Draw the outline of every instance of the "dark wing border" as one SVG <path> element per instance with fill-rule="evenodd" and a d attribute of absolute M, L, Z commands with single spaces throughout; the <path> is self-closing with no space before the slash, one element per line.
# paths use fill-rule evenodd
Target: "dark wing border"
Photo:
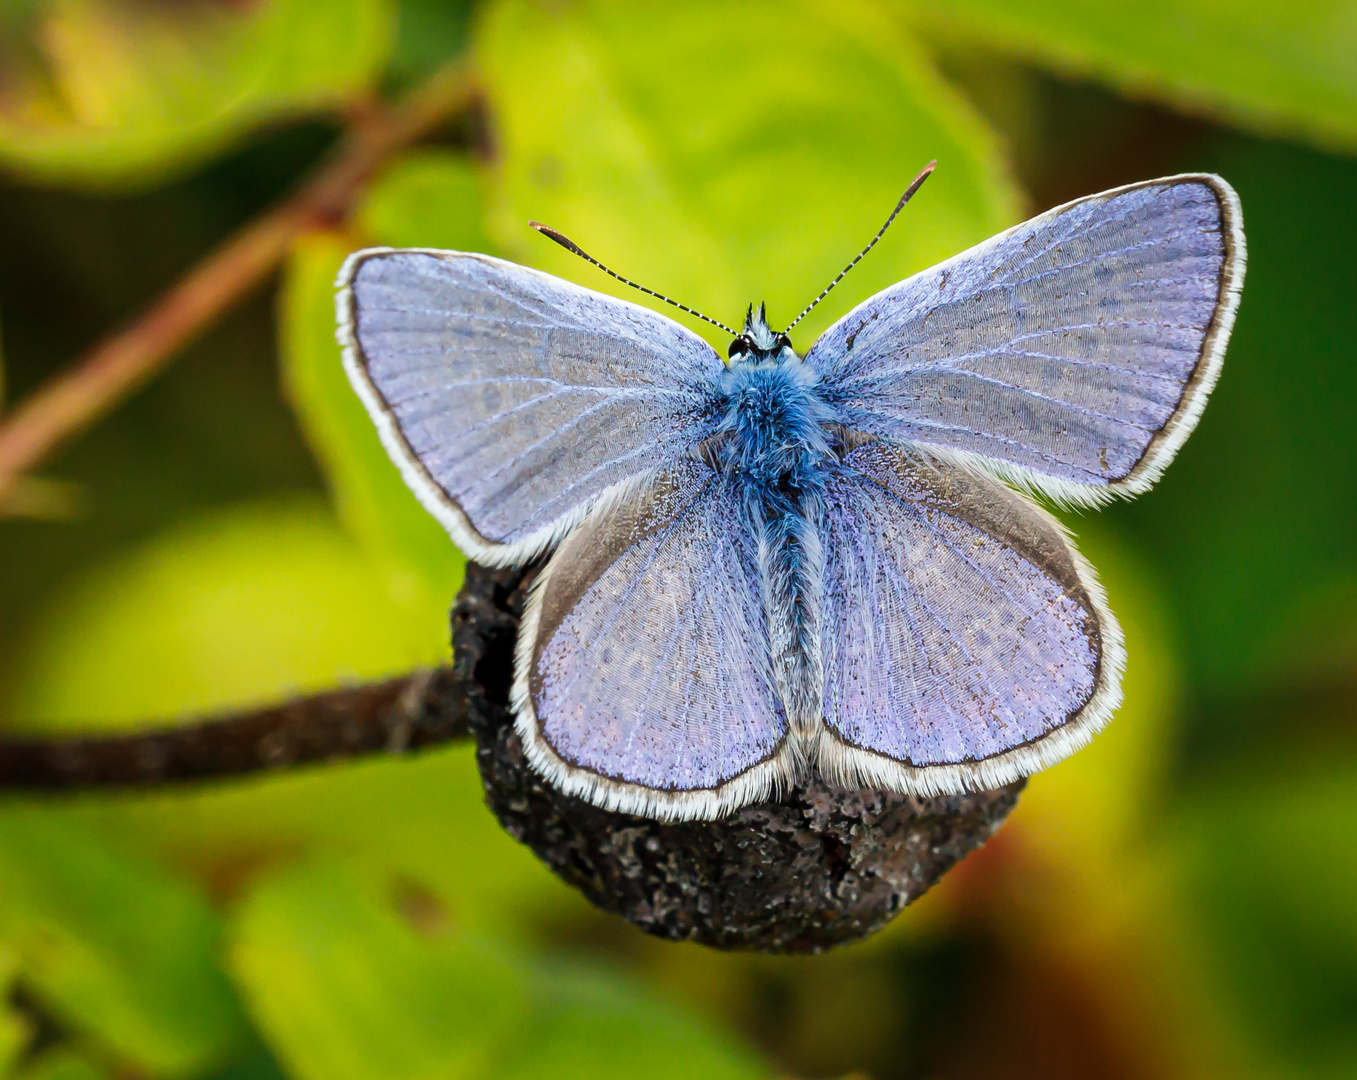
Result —
<path fill-rule="evenodd" d="M 1222 236 L 1225 252 L 1216 307 L 1204 338 L 1201 356 L 1184 388 L 1177 408 L 1150 442 L 1141 459 L 1124 478 L 1107 486 L 1109 491 L 1129 497 L 1145 492 L 1156 483 L 1195 427 L 1218 380 L 1240 300 L 1247 257 L 1240 202 L 1237 193 L 1224 179 L 1214 174 L 1201 173 L 1180 175 L 1126 186 L 1103 194 L 1112 194 L 1148 186 L 1200 182 L 1211 188 L 1217 196 L 1222 216 Z"/>

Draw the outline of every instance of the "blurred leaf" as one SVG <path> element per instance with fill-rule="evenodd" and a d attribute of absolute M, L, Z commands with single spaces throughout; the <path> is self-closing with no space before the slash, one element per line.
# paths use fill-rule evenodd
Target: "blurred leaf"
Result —
<path fill-rule="evenodd" d="M 107 846 L 97 835 L 56 820 L 39 810 L 12 805 L 0 808 L 0 937 L 19 952 L 22 980 L 54 1015 L 78 1029 L 93 1033 L 120 1057 L 158 1073 L 182 1074 L 193 1071 L 221 1057 L 242 1034 L 242 1022 L 228 984 L 215 964 L 220 926 L 203 899 L 153 865 Z"/>
<path fill-rule="evenodd" d="M 215 1070 L 208 1076 L 203 1077 L 202 1080 L 289 1080 L 281 1065 L 262 1042 L 257 1041 L 257 1035 L 252 1032 L 255 1041 L 237 1058 L 222 1068 Z"/>
<path fill-rule="evenodd" d="M 29 10 L 0 16 L 0 162 L 29 177 L 73 185 L 136 187 L 152 184 L 214 153 L 249 128 L 271 118 L 333 108 L 369 88 L 387 57 L 393 36 L 394 16 L 390 0 L 262 0 L 247 4 L 203 0 L 155 5 L 134 0 L 43 0 Z"/>
<path fill-rule="evenodd" d="M 18 690 L 9 713 L 21 727 L 126 725 L 281 698 L 333 686 L 338 679 L 383 677 L 446 657 L 446 596 L 393 599 L 388 574 L 342 533 L 326 510 L 309 498 L 261 502 L 208 514 L 86 572 L 52 600 L 26 636 L 26 650 L 17 667 Z"/>
<path fill-rule="evenodd" d="M 1357 901 L 1357 769 L 1347 761 L 1323 763 L 1290 775 L 1239 775 L 1199 792 L 1180 813 L 1174 827 L 1174 869 L 1189 902 L 1191 929 L 1212 962 L 1216 994 L 1237 1011 L 1241 1033 L 1275 1060 L 1302 1067 L 1302 1075 L 1351 1076 L 1357 1064 Z"/>
<path fill-rule="evenodd" d="M 321 864 L 284 872 L 258 888 L 238 914 L 231 964 L 259 1027 L 297 1080 L 404 1080 L 486 1076 L 492 1052 L 518 1027 L 517 1039 L 532 1037 L 521 1029 L 529 1008 L 521 976 L 482 945 L 468 940 L 452 926 L 421 935 L 393 911 L 394 895 L 382 896 L 373 882 L 334 865 Z"/>
<path fill-rule="evenodd" d="M 165 791 L 116 802 L 92 801 L 61 809 L 62 815 L 107 832 L 139 838 L 158 854 L 205 882 L 214 894 L 235 895 L 263 870 L 300 852 L 318 855 L 346 854 L 434 886 L 457 910 L 458 925 L 480 934 L 527 937 L 542 918 L 587 908 L 586 900 L 559 880 L 523 846 L 505 834 L 486 808 L 473 746 L 461 744 L 408 757 L 378 757 L 334 767 L 271 775 L 246 784 Z"/>
<path fill-rule="evenodd" d="M 426 149 L 407 152 L 387 166 L 372 184 L 354 217 L 359 231 L 382 245 L 397 247 L 419 247 L 488 253 L 492 248 L 483 228 L 482 179 L 465 154 L 444 150 Z"/>
<path fill-rule="evenodd" d="M 448 60 L 461 52 L 467 43 L 472 7 L 470 0 L 398 0 L 398 31 L 388 73 L 398 81 L 407 82 L 432 73 Z"/>
<path fill-rule="evenodd" d="M 104 1080 L 106 1074 L 97 1068 L 86 1059 L 69 1049 L 57 1048 L 44 1053 L 14 1077 L 13 1080 Z"/>
<path fill-rule="evenodd" d="M 1013 813 L 990 847 L 977 854 L 981 872 L 1002 883 L 989 901 L 996 907 L 996 928 L 1013 952 L 1034 970 L 1048 965 L 1077 976 L 1113 1043 L 1133 1048 L 1143 1068 L 1127 1068 L 1131 1074 L 1215 1077 L 1227 1039 L 1221 1037 L 1209 1003 L 1185 991 L 1201 974 L 1197 950 L 1169 941 L 1164 927 L 1180 904 L 1156 860 L 1178 736 L 1181 684 L 1176 635 L 1157 568 L 1093 517 L 1071 520 L 1080 549 L 1097 569 L 1125 637 L 1127 656 L 1122 705 L 1089 746 L 1031 777 Z M 959 874 L 942 882 L 935 899 L 963 917 L 976 898 L 975 866 L 963 867 Z M 1188 1061 L 1205 1063 L 1197 1074 L 1185 1065 Z"/>
<path fill-rule="evenodd" d="M 0 500 L 0 517 L 26 517 L 31 519 L 52 521 L 69 520 L 81 516 L 88 506 L 87 491 L 82 485 L 67 481 L 21 474 L 13 481 L 8 491 Z"/>
<path fill-rule="evenodd" d="M 636 1076 L 652 1080 L 750 1080 L 770 1075 L 751 1053 L 707 1025 L 654 999 L 651 995 L 619 977 L 560 962 L 533 972 L 537 1000 L 531 1024 L 532 1038 L 519 1040 L 494 1070 L 495 1080 L 535 1080 L 546 1075 L 556 1080 L 633 1080 Z"/>
<path fill-rule="evenodd" d="M 1357 6 L 1349 0 L 1307 0 L 1285 4 L 1256 0 L 1244 4 L 1212 0 L 1156 0 L 1130 8 L 1087 0 L 1059 0 L 1038 4 L 1006 0 L 946 0 L 942 3 L 896 0 L 897 5 L 951 36 L 973 36 L 994 47 L 1071 74 L 1099 78 L 1128 94 L 1163 99 L 1178 107 L 1227 120 L 1268 134 L 1304 137 L 1334 149 L 1357 150 Z"/>
<path fill-rule="evenodd" d="M 345 377 L 334 335 L 334 280 L 343 259 L 358 243 L 333 234 L 313 234 L 298 242 L 288 263 L 281 307 L 282 361 L 287 392 L 324 470 L 342 519 L 356 537 L 408 579 L 407 588 L 449 606 L 461 581 L 464 562 L 443 528 L 419 505 L 379 441 L 374 424 Z M 482 232 L 479 181 L 464 156 L 427 150 L 402 157 L 377 179 L 357 214 L 358 224 L 371 243 L 484 251 L 489 246 Z"/>
<path fill-rule="evenodd" d="M 13 1065 L 26 1048 L 32 1033 L 30 1026 L 23 1016 L 9 1006 L 10 995 L 19 970 L 20 958 L 14 947 L 4 940 L 0 940 L 0 1077 L 7 1077 Z"/>
<path fill-rule="evenodd" d="M 457 911 L 442 910 L 437 899 L 406 883 L 383 886 L 380 879 L 332 863 L 287 870 L 262 884 L 241 908 L 232 964 L 261 1029 L 298 1080 L 488 1077 L 674 1078 L 681 1077 L 743 1078 L 766 1075 L 750 1058 L 707 1029 L 625 985 L 569 967 L 540 968 L 461 930 Z"/>
<path fill-rule="evenodd" d="M 1059 876 L 1065 893 L 1052 887 L 1043 900 L 1083 910 L 1077 921 L 1090 930 L 1103 918 L 1121 919 L 1114 898 L 1128 894 L 1124 876 L 1133 860 L 1127 857 L 1151 834 L 1164 795 L 1162 788 L 1173 756 L 1179 681 L 1172 630 L 1155 569 L 1127 545 L 1086 519 L 1076 522 L 1080 548 L 1097 569 L 1126 638 L 1127 666 L 1123 681 L 1123 702 L 1106 729 L 1087 747 L 1031 778 L 1007 827 L 1021 834 L 1021 843 Z M 1075 912 L 1057 913 L 1057 922 Z"/>
<path fill-rule="evenodd" d="M 774 325 L 785 325 L 876 231 L 910 179 L 934 156 L 940 167 L 884 242 L 796 336 L 802 346 L 857 300 L 1012 223 L 1020 204 L 988 129 L 938 77 L 917 45 L 865 4 L 779 4 L 766 0 L 674 5 L 538 4 L 528 0 L 498 0 L 488 12 L 478 40 L 498 137 L 500 177 L 491 233 L 513 257 L 632 300 L 647 301 L 527 229 L 530 217 L 556 226 L 614 269 L 728 323 L 739 322 L 749 302 L 767 299 Z M 726 347 L 721 334 L 690 318 L 687 323 Z M 769 56 L 759 50 L 776 28 Z"/>
<path fill-rule="evenodd" d="M 1263 649 L 1260 661 L 1269 665 L 1270 670 L 1262 672 L 1258 682 L 1265 686 L 1270 682 L 1279 691 L 1294 691 L 1299 686 L 1321 690 L 1342 687 L 1349 704 L 1357 687 L 1357 563 L 1339 568 L 1314 579 L 1299 590 L 1289 608 L 1276 622 L 1270 639 Z"/>

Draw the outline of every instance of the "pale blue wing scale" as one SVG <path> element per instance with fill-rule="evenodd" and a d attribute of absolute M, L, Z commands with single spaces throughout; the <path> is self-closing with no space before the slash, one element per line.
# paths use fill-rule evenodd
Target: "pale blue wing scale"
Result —
<path fill-rule="evenodd" d="M 1193 175 L 1157 180 L 1089 197 L 1050 211 L 868 299 L 826 331 L 806 355 L 846 426 L 891 440 L 930 444 L 966 458 L 981 458 L 996 471 L 1071 503 L 1095 503 L 1115 494 L 1136 494 L 1153 484 L 1192 428 L 1218 375 L 1243 280 L 1244 246 L 1238 199 L 1218 176 Z"/>
<path fill-rule="evenodd" d="M 768 633 L 759 585 L 758 545 L 738 482 L 697 462 L 688 460 L 601 503 L 559 547 L 534 587 L 520 636 L 515 693 L 517 728 L 533 765 L 557 786 L 607 808 L 665 818 L 710 818 L 766 795 L 790 777 L 787 725 L 771 673 Z"/>
<path fill-rule="evenodd" d="M 409 250 L 372 250 L 352 256 L 339 276 L 339 317 L 349 376 L 377 421 L 388 449 L 418 495 L 470 556 L 491 563 L 523 562 L 555 542 L 603 492 L 636 475 L 674 461 L 712 433 L 719 418 L 715 383 L 724 367 L 711 346 L 678 324 L 652 311 L 489 256 Z"/>
<path fill-rule="evenodd" d="M 991 788 L 1049 765 L 1089 741 L 1119 703 L 1122 638 L 1092 570 L 1080 557 L 1053 518 L 998 481 L 919 452 L 874 442 L 853 450 L 827 480 L 822 528 L 825 559 L 821 629 L 825 731 L 819 750 L 820 768 L 844 781 L 928 794 Z"/>

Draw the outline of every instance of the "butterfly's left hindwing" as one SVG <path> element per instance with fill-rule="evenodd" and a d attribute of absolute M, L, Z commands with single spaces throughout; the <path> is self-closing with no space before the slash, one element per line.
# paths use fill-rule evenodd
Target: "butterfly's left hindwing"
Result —
<path fill-rule="evenodd" d="M 666 819 L 713 818 L 782 787 L 792 774 L 788 727 L 774 684 L 758 568 L 758 545 L 737 481 L 689 459 L 623 489 L 600 504 L 560 546 L 533 587 L 519 639 L 514 698 L 518 731 L 533 765 L 559 788 L 606 808 Z"/>
<path fill-rule="evenodd" d="M 824 669 L 824 729 L 818 753 L 821 770 L 845 783 L 932 794 L 992 788 L 1051 764 L 1088 742 L 1120 703 L 1122 637 L 1093 572 L 1049 515 L 998 482 L 923 454 L 872 442 L 851 452 L 829 478 L 825 491 L 823 541 L 826 554 L 820 634 Z"/>
<path fill-rule="evenodd" d="M 711 347 L 683 326 L 646 309 L 489 256 L 433 251 L 373 249 L 350 256 L 339 276 L 337 307 L 347 372 L 411 488 L 469 556 L 493 565 L 522 563 L 548 548 L 579 520 L 592 501 L 637 474 L 674 461 L 713 432 L 719 420 L 716 383 L 724 366 Z"/>
<path fill-rule="evenodd" d="M 1069 504 L 1096 504 L 1116 495 L 1133 496 L 1152 486 L 1194 426 L 1220 372 L 1243 280 L 1245 248 L 1238 198 L 1228 184 L 1216 175 L 1192 174 L 1131 185 L 1060 206 L 871 297 L 827 330 L 806 354 L 846 427 L 898 443 L 925 444 Z"/>

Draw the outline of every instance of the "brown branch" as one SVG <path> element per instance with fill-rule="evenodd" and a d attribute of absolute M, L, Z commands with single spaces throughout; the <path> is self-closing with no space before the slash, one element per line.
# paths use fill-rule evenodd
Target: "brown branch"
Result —
<path fill-rule="evenodd" d="M 457 64 L 441 71 L 397 106 L 373 111 L 352 125 L 337 152 L 292 196 L 238 231 L 173 286 L 141 317 L 94 348 L 84 359 L 49 380 L 7 416 L 0 430 L 0 505 L 19 478 L 75 433 L 105 413 L 264 278 L 279 263 L 296 237 L 310 228 L 342 218 L 362 186 L 378 166 L 395 151 L 425 135 L 474 100 L 476 89 L 466 70 Z"/>
<path fill-rule="evenodd" d="M 447 668 L 420 671 L 384 682 L 341 689 L 290 701 L 278 706 L 174 728 L 164 728 L 124 735 L 68 738 L 0 738 L 0 789 L 40 790 L 149 786 L 234 776 L 376 753 L 402 753 L 467 737 L 467 698 L 463 679 Z"/>

